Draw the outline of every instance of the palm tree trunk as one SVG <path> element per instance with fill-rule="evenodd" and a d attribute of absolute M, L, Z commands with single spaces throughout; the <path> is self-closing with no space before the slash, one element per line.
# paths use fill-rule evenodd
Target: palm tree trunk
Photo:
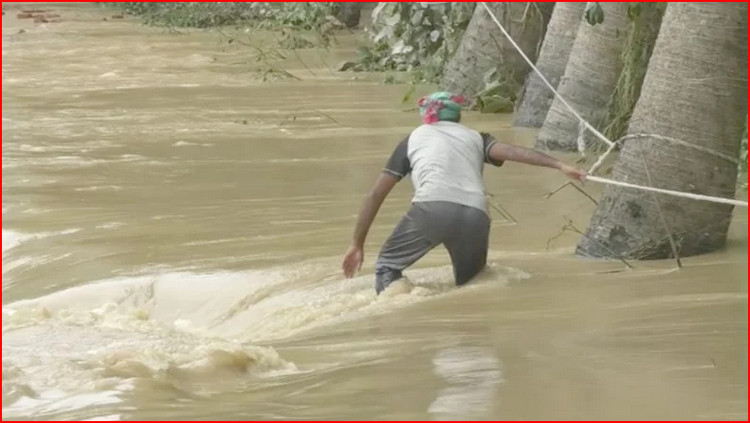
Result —
<path fill-rule="evenodd" d="M 737 163 L 731 160 L 738 157 L 747 111 L 747 33 L 748 3 L 697 3 L 679 2 L 668 4 L 639 99 L 634 110 L 623 149 L 613 171 L 613 179 L 669 189 L 730 198 L 734 196 L 737 176 Z M 679 256 L 689 256 L 712 251 L 724 246 L 733 206 L 693 200 L 616 187 L 608 187 L 577 250 L 580 255 L 599 257 L 618 256 L 637 259 L 657 259 L 670 257 L 672 253 L 667 232 L 674 236 Z"/>
<path fill-rule="evenodd" d="M 557 2 L 555 6 L 549 23 L 536 66 L 550 83 L 556 88 L 565 70 L 582 17 L 585 6 L 585 2 Z M 514 122 L 515 126 L 536 128 L 541 127 L 555 95 L 542 81 L 537 73 L 531 71 L 529 75 L 516 111 Z"/>
<path fill-rule="evenodd" d="M 484 88 L 484 74 L 496 68 L 503 77 L 521 84 L 530 69 L 523 59 L 498 28 L 484 8 L 478 4 L 455 54 L 447 64 L 440 86 L 448 91 L 473 97 Z M 535 60 L 537 50 L 542 39 L 553 7 L 553 3 L 497 2 L 487 2 L 488 6 L 529 58 Z"/>
<path fill-rule="evenodd" d="M 604 2 L 600 4 L 604 12 L 604 22 L 593 26 L 582 19 L 563 77 L 557 90 L 579 114 L 598 129 L 602 128 L 607 116 L 607 105 L 615 89 L 621 68 L 621 55 L 625 33 L 628 23 L 627 13 L 629 2 Z M 577 137 L 580 123 L 565 107 L 559 100 L 555 98 L 537 137 L 536 148 L 557 151 L 575 151 L 577 147 Z"/>
<path fill-rule="evenodd" d="M 604 135 L 613 140 L 619 139 L 626 134 L 631 115 L 639 96 L 650 58 L 658 35 L 662 17 L 666 4 L 658 2 L 640 2 L 631 4 L 632 12 L 622 54 L 622 69 L 614 93 L 610 100 L 606 127 L 601 131 Z"/>

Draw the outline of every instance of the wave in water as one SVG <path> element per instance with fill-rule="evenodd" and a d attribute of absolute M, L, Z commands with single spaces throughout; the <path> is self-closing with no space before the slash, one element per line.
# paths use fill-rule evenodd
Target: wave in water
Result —
<path fill-rule="evenodd" d="M 82 229 L 77 228 L 66 229 L 66 230 L 51 232 L 43 232 L 31 234 L 25 234 L 10 230 L 2 229 L 2 251 L 4 255 L 9 250 L 27 241 L 31 240 L 44 238 L 52 236 L 72 234 L 81 230 Z"/>
<path fill-rule="evenodd" d="M 32 236 L 26 235 L 13 231 L 2 229 L 2 252 L 4 253 L 20 244 Z"/>
<path fill-rule="evenodd" d="M 285 268 L 246 272 L 204 274 L 179 272 L 113 279 L 73 288 L 36 299 L 20 301 L 3 307 L 3 417 L 38 416 L 120 400 L 121 395 L 145 384 L 154 385 L 195 395 L 204 395 L 236 389 L 258 378 L 276 377 L 301 372 L 295 364 L 284 359 L 272 348 L 273 341 L 292 337 L 300 333 L 385 312 L 445 295 L 455 295 L 490 284 L 503 284 L 529 276 L 519 270 L 492 266 L 473 284 L 460 289 L 454 288 L 450 266 L 416 270 L 409 273 L 411 280 L 397 283 L 383 295 L 375 296 L 371 275 L 346 280 L 331 272 L 331 263 L 305 263 Z"/>

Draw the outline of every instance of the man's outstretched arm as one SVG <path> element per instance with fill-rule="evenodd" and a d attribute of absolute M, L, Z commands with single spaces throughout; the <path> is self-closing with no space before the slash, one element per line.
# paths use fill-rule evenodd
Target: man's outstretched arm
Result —
<path fill-rule="evenodd" d="M 566 164 L 561 161 L 539 151 L 517 146 L 515 146 L 498 142 L 494 142 L 489 149 L 488 154 L 489 158 L 496 162 L 513 161 L 533 165 L 547 167 L 559 170 L 567 176 L 574 180 L 583 181 L 586 176 L 586 172 L 575 167 Z"/>
<path fill-rule="evenodd" d="M 343 261 L 342 268 L 346 277 L 352 277 L 356 271 L 360 269 L 364 258 L 363 246 L 367 235 L 373 221 L 378 211 L 384 200 L 398 181 L 399 178 L 387 172 L 382 172 L 378 178 L 369 193 L 366 195 L 359 213 L 352 241 Z"/>

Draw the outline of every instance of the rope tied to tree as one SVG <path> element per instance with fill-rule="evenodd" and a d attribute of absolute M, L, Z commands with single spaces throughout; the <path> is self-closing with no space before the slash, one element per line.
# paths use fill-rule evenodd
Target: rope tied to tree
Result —
<path fill-rule="evenodd" d="M 635 134 L 623 137 L 617 143 L 610 140 L 587 121 L 564 99 L 523 51 L 503 26 L 489 7 L 485 2 L 480 2 L 482 6 L 506 38 L 542 81 L 553 93 L 556 98 L 579 120 L 579 128 L 589 129 L 600 141 L 609 146 L 605 153 L 601 155 L 589 172 L 585 180 L 599 183 L 620 186 L 628 188 L 660 193 L 673 196 L 703 201 L 734 205 L 747 208 L 749 202 L 726 198 L 697 194 L 633 184 L 600 177 L 592 175 L 593 171 L 599 168 L 607 156 L 614 150 L 618 143 L 628 138 L 635 138 L 652 137 L 699 150 L 734 163 L 739 163 L 738 160 L 719 152 L 674 138 L 651 134 Z M 578 147 L 580 152 L 582 139 L 579 132 Z"/>

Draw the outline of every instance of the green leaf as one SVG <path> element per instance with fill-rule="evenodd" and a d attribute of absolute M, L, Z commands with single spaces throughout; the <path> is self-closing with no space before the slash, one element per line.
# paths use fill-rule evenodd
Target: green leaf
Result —
<path fill-rule="evenodd" d="M 416 26 L 420 24 L 424 16 L 423 11 L 419 10 L 412 15 L 410 21 L 413 26 Z"/>
<path fill-rule="evenodd" d="M 484 97 L 501 96 L 507 98 L 513 98 L 517 87 L 513 87 L 507 82 L 503 82 L 495 81 L 490 83 L 478 94 L 476 94 L 480 97 Z"/>
<path fill-rule="evenodd" d="M 585 11 L 584 17 L 589 24 L 593 26 L 602 23 L 604 20 L 604 12 L 599 2 L 590 2 Z"/>
<path fill-rule="evenodd" d="M 365 46 L 362 46 L 357 49 L 357 53 L 360 61 L 369 61 L 373 58 L 373 54 L 369 48 Z"/>
<path fill-rule="evenodd" d="M 490 84 L 492 81 L 497 79 L 497 68 L 490 68 L 483 76 L 483 80 L 485 84 L 486 85 Z"/>
<path fill-rule="evenodd" d="M 635 21 L 638 16 L 640 16 L 641 12 L 641 7 L 640 3 L 636 2 L 637 3 L 633 3 L 629 4 L 627 13 L 628 15 L 629 20 L 634 21 Z"/>
<path fill-rule="evenodd" d="M 385 2 L 379 2 L 376 7 L 372 10 L 371 17 L 372 21 L 377 21 L 380 15 L 389 3 Z"/>
<path fill-rule="evenodd" d="M 334 71 L 346 71 L 355 68 L 357 64 L 354 62 L 348 61 L 344 61 L 334 66 Z"/>
<path fill-rule="evenodd" d="M 482 113 L 497 113 L 512 112 L 514 107 L 513 101 L 501 96 L 488 96 L 486 97 L 479 97 L 479 108 Z"/>
<path fill-rule="evenodd" d="M 411 85 L 407 91 L 404 95 L 402 99 L 402 104 L 404 104 L 410 102 L 412 97 L 416 90 L 416 85 Z"/>

